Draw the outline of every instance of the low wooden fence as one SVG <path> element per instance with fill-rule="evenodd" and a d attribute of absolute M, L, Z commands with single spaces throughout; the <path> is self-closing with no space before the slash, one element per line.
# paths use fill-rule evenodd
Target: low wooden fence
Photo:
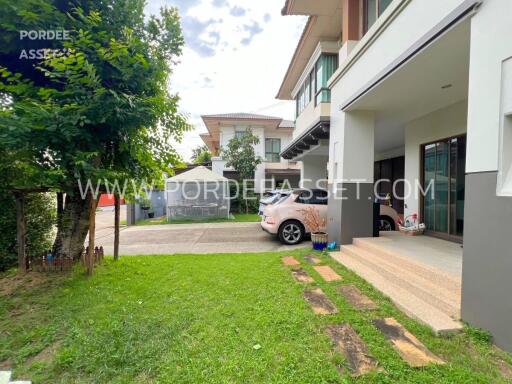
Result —
<path fill-rule="evenodd" d="M 42 256 L 34 258 L 30 260 L 30 269 L 39 272 L 62 272 L 71 270 L 74 264 L 80 262 L 84 266 L 86 266 L 86 256 L 89 250 L 88 246 L 78 259 L 75 259 L 67 257 L 54 257 L 51 252 L 46 252 Z M 94 259 L 96 264 L 101 263 L 104 257 L 104 251 L 102 246 L 94 248 Z"/>

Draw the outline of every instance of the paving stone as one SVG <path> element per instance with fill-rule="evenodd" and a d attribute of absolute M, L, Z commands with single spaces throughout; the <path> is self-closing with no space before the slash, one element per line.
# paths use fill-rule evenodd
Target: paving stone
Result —
<path fill-rule="evenodd" d="M 314 283 L 314 279 L 310 276 L 307 273 L 307 272 L 302 269 L 297 269 L 292 271 L 292 274 L 294 278 L 297 282 L 304 283 Z"/>
<path fill-rule="evenodd" d="M 285 266 L 289 266 L 293 267 L 300 266 L 299 260 L 298 262 L 294 257 L 288 256 L 282 258 L 282 261 Z"/>
<path fill-rule="evenodd" d="M 309 255 L 311 256 L 305 256 L 304 259 L 310 263 L 313 264 L 320 264 L 322 260 L 314 256 Z"/>
<path fill-rule="evenodd" d="M 10 380 L 11 376 L 11 372 L 9 371 L 0 371 L 0 384 L 8 384 Z"/>
<path fill-rule="evenodd" d="M 311 290 L 306 290 L 304 293 L 304 297 L 308 302 L 311 306 L 313 310 L 316 314 L 323 315 L 328 315 L 338 313 L 338 311 L 336 307 L 324 293 L 320 288 L 316 288 Z"/>
<path fill-rule="evenodd" d="M 326 332 L 335 344 L 337 351 L 344 355 L 348 364 L 349 370 L 353 377 L 358 377 L 374 371 L 382 371 L 377 360 L 372 356 L 370 354 L 367 346 L 350 325 L 347 324 L 327 326 Z"/>
<path fill-rule="evenodd" d="M 405 361 L 412 367 L 424 367 L 433 364 L 444 364 L 443 360 L 436 356 L 425 347 L 415 336 L 410 333 L 400 324 L 393 318 L 373 320 L 374 325 L 378 328 L 391 343 Z"/>
<path fill-rule="evenodd" d="M 369 298 L 365 295 L 356 287 L 352 285 L 345 285 L 337 287 L 337 291 L 356 309 L 361 310 L 374 310 L 379 307 Z"/>
<path fill-rule="evenodd" d="M 326 282 L 338 281 L 342 280 L 342 277 L 337 274 L 331 267 L 327 266 L 314 266 L 313 268 L 319 273 Z"/>

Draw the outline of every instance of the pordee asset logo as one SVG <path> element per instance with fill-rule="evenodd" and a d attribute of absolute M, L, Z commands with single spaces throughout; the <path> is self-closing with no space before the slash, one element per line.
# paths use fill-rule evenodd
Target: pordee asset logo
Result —
<path fill-rule="evenodd" d="M 40 40 L 49 41 L 61 41 L 70 40 L 70 31 L 64 30 L 20 30 L 20 41 L 42 41 Z M 38 49 L 23 49 L 20 53 L 19 59 L 32 60 L 41 60 L 58 57 L 68 54 L 68 49 L 60 49 L 40 48 Z"/>

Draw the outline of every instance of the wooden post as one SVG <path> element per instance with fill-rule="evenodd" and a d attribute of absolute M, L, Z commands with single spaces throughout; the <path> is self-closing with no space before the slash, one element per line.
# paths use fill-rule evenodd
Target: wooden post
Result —
<path fill-rule="evenodd" d="M 115 210 L 114 243 L 114 260 L 118 261 L 119 257 L 119 253 L 120 231 L 120 198 L 119 194 L 115 193 L 114 195 L 115 205 Z"/>
<path fill-rule="evenodd" d="M 92 275 L 94 271 L 95 255 L 94 251 L 95 249 L 95 227 L 96 205 L 96 200 L 91 192 L 89 212 L 89 240 L 88 253 L 86 262 L 88 275 Z"/>
<path fill-rule="evenodd" d="M 17 239 L 18 268 L 18 273 L 27 273 L 26 247 L 26 229 L 25 206 L 25 197 L 23 192 L 16 192 L 14 193 L 16 205 Z"/>

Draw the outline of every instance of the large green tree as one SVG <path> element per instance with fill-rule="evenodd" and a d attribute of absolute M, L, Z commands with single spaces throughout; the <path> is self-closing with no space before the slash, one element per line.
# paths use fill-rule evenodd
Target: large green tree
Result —
<path fill-rule="evenodd" d="M 242 188 L 250 187 L 250 185 L 253 181 L 257 167 L 263 160 L 256 152 L 255 147 L 259 144 L 260 140 L 258 136 L 254 135 L 251 129 L 247 129 L 243 135 L 233 137 L 224 148 L 223 146 L 220 152 L 222 157 L 226 162 L 226 167 L 231 167 L 237 172 L 239 179 L 243 184 Z M 249 214 L 249 206 L 248 201 L 249 195 L 248 190 L 244 190 L 242 195 L 244 198 L 245 208 L 245 212 Z"/>
<path fill-rule="evenodd" d="M 105 191 L 106 184 L 128 180 L 160 180 L 164 171 L 170 173 L 180 159 L 172 145 L 173 140 L 181 140 L 183 132 L 189 128 L 185 118 L 178 111 L 178 96 L 169 92 L 170 75 L 184 44 L 177 8 L 163 8 L 158 16 L 144 17 L 145 2 L 141 0 L 46 0 L 0 0 L 0 28 L 6 32 L 0 39 L 0 149 L 14 158 L 9 179 L 1 182 L 15 190 L 47 189 L 65 193 L 66 200 L 58 220 L 58 231 L 54 247 L 55 254 L 75 257 L 81 253 L 88 227 L 92 195 L 80 193 L 79 181 L 85 186 L 88 180 Z M 49 41 L 28 41 L 20 39 L 20 30 L 69 30 L 69 40 Z M 42 46 L 60 50 L 61 55 L 49 55 L 46 59 L 27 61 L 20 52 Z"/>

